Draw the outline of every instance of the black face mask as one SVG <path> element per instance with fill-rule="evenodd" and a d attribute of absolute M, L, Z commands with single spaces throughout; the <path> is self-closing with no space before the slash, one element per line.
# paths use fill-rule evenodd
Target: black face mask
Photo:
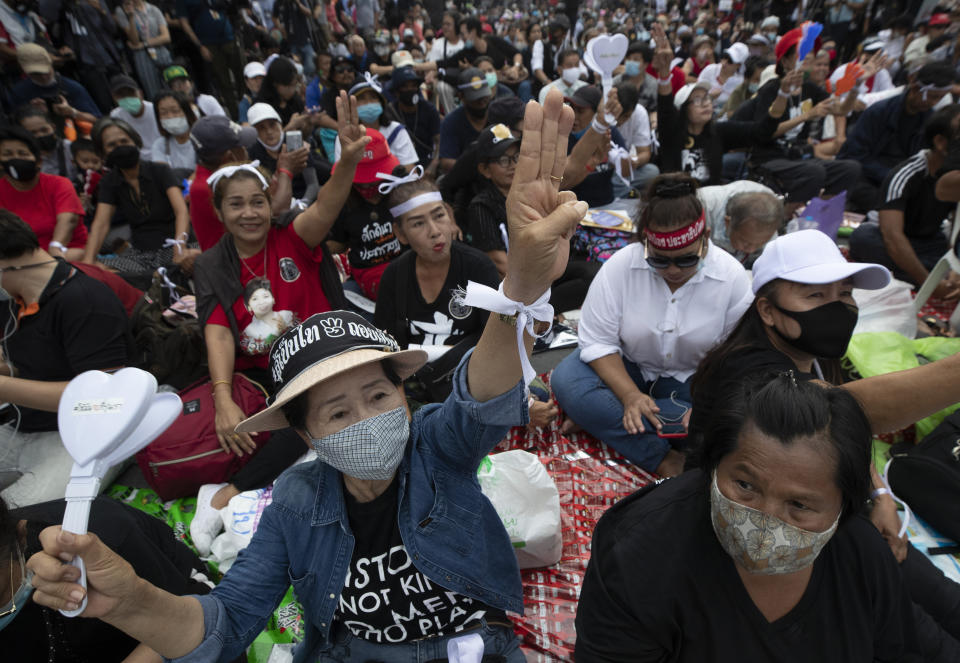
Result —
<path fill-rule="evenodd" d="M 774 327 L 774 331 L 788 344 L 816 358 L 833 359 L 840 359 L 846 351 L 858 319 L 858 308 L 840 301 L 835 301 L 807 311 L 800 312 L 787 310 L 775 305 L 778 310 L 800 324 L 801 332 L 797 339 L 788 339 Z"/>
<path fill-rule="evenodd" d="M 3 170 L 13 179 L 20 182 L 26 182 L 31 180 L 37 175 L 38 169 L 38 165 L 36 161 L 21 159 L 10 159 L 2 162 Z"/>
<path fill-rule="evenodd" d="M 138 164 L 140 157 L 140 150 L 134 145 L 123 145 L 114 149 L 107 157 L 106 163 L 110 168 L 129 169 L 134 167 Z"/>
<path fill-rule="evenodd" d="M 417 105 L 419 99 L 419 95 L 417 90 L 408 90 L 404 91 L 400 91 L 398 94 L 399 100 L 405 105 L 412 106 Z"/>
<path fill-rule="evenodd" d="M 36 141 L 42 152 L 51 152 L 57 147 L 58 139 L 55 134 L 50 134 L 35 138 Z"/>
<path fill-rule="evenodd" d="M 476 108 L 465 104 L 464 106 L 468 114 L 474 118 L 479 119 L 485 117 L 487 111 L 487 107 L 485 106 L 481 108 Z"/>

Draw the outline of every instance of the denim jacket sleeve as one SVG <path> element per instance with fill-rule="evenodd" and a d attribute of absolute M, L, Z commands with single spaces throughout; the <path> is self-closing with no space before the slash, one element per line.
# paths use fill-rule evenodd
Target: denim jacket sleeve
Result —
<path fill-rule="evenodd" d="M 262 630 L 293 580 L 289 577 L 287 551 L 279 523 L 279 505 L 272 504 L 264 510 L 260 523 L 248 547 L 240 553 L 234 565 L 209 595 L 198 597 L 204 612 L 204 638 L 198 647 L 188 654 L 174 660 L 178 663 L 195 663 L 215 661 L 232 661 L 241 655 Z"/>
<path fill-rule="evenodd" d="M 463 358 L 454 375 L 452 394 L 440 405 L 422 407 L 423 417 L 415 419 L 415 432 L 426 446 L 425 451 L 437 456 L 449 465 L 474 472 L 483 458 L 501 441 L 511 427 L 526 424 L 529 420 L 524 386 L 522 380 L 502 394 L 482 403 L 473 398 L 469 391 L 467 380 L 467 367 L 473 352 L 472 348 Z"/>

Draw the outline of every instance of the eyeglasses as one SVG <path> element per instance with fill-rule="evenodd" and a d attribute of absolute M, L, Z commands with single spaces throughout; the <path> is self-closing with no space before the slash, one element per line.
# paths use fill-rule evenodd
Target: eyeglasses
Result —
<path fill-rule="evenodd" d="M 647 263 L 651 268 L 659 270 L 667 269 L 671 264 L 681 269 L 687 269 L 696 266 L 702 258 L 701 254 L 703 249 L 703 241 L 701 238 L 701 245 L 697 252 L 683 255 L 672 258 L 659 255 L 650 255 L 648 243 L 644 239 L 644 257 Z"/>
<path fill-rule="evenodd" d="M 25 578 L 26 570 L 22 552 L 18 543 L 17 548 L 17 557 L 21 570 L 21 578 L 20 583 L 14 585 L 14 558 L 10 559 L 10 587 L 11 597 L 8 606 L 3 606 L 0 610 L 0 619 L 13 613 L 18 609 L 15 602 L 16 596 Z"/>
<path fill-rule="evenodd" d="M 500 167 L 504 168 L 508 168 L 512 165 L 517 165 L 519 157 L 519 152 L 512 155 L 503 155 L 492 161 L 493 163 L 497 163 Z"/>
<path fill-rule="evenodd" d="M 354 71 L 353 67 L 349 66 L 339 66 L 334 69 L 334 73 L 339 74 L 350 73 Z"/>
<path fill-rule="evenodd" d="M 712 102 L 708 96 L 706 95 L 693 98 L 691 98 L 689 103 L 694 106 L 707 106 L 712 104 Z"/>

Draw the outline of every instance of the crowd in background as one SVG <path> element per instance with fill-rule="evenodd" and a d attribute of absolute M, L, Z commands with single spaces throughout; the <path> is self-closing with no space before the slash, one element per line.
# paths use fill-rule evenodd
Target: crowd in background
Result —
<path fill-rule="evenodd" d="M 746 568 L 804 569 L 786 539 L 841 530 L 845 544 L 829 548 L 832 573 L 866 554 L 883 597 L 856 601 L 849 611 L 876 626 L 872 611 L 881 603 L 905 631 L 857 629 L 844 656 L 922 651 L 926 660 L 957 660 L 959 628 L 947 594 L 904 593 L 894 557 L 917 588 L 943 586 L 905 547 L 890 503 L 873 520 L 889 545 L 860 550 L 865 534 L 846 522 L 852 505 L 871 489 L 879 505 L 884 484 L 850 448 L 851 440 L 914 423 L 955 393 L 942 363 L 931 373 L 843 390 L 839 365 L 857 320 L 852 288 L 881 289 L 894 277 L 920 288 L 951 246 L 947 231 L 960 186 L 960 3 L 895 0 L 480 2 L 419 0 L 0 0 L 0 319 L 5 370 L 0 390 L 0 471 L 2 498 L 17 507 L 61 499 L 73 464 L 57 433 L 56 408 L 67 381 L 85 370 L 141 366 L 176 391 L 205 380 L 218 447 L 250 461 L 200 489 L 191 538 L 201 556 L 209 554 L 227 503 L 242 492 L 271 484 L 317 440 L 307 426 L 336 435 L 339 414 L 319 425 L 302 398 L 287 404 L 271 429 L 252 427 L 236 380 L 259 382 L 275 397 L 291 379 L 271 348 L 310 321 L 336 310 L 367 338 L 388 331 L 390 351 L 422 351 L 425 364 L 405 373 L 383 360 L 390 409 L 443 402 L 443 426 L 497 418 L 464 377 L 473 357 L 499 357 L 482 340 L 498 318 L 463 299 L 468 281 L 503 290 L 533 241 L 518 232 L 518 189 L 533 186 L 521 152 L 542 134 L 567 150 L 535 183 L 554 186 L 544 217 L 573 195 L 593 211 L 627 212 L 633 227 L 614 231 L 593 222 L 563 235 L 562 261 L 536 295 L 554 308 L 548 329 L 577 333 L 578 348 L 558 365 L 549 384 L 514 392 L 490 376 L 489 404 L 515 396 L 531 429 L 562 422 L 564 433 L 582 429 L 649 473 L 678 479 L 700 501 L 675 516 L 702 526 L 707 493 L 738 528 L 765 505 L 729 473 L 729 458 L 744 451 L 722 446 L 718 431 L 793 439 L 785 421 L 809 434 L 829 429 L 831 446 L 807 470 L 836 477 L 810 505 L 791 506 L 777 553 L 751 559 L 743 536 L 713 523 L 722 548 Z M 611 596 L 636 581 L 606 538 L 584 598 L 590 603 L 577 660 L 616 660 L 639 647 L 664 652 L 683 639 L 656 609 Z M 500 624 L 522 599 L 501 550 L 470 564 L 493 575 L 480 589 L 457 575 L 448 594 L 453 614 L 468 604 L 490 624 Z M 127 544 L 116 526 L 100 534 L 141 573 L 175 594 L 195 591 L 190 554 L 165 540 L 162 555 Z M 243 638 L 227 631 L 259 625 L 258 618 L 228 626 L 216 610 L 237 606 L 257 575 L 248 564 L 202 605 L 208 625 L 179 656 L 216 640 L 231 659 Z M 844 257 L 828 236 L 805 228 L 804 209 L 837 203 L 859 220 Z M 421 537 L 456 549 L 458 539 L 427 518 L 386 542 L 372 525 L 357 535 L 371 554 Z M 743 581 L 769 622 L 790 613 L 790 588 Z M 609 37 L 625 43 L 624 57 L 606 81 L 593 65 L 591 43 Z M 340 629 L 369 644 L 389 627 L 386 611 Z M 960 275 L 949 272 L 930 287 L 939 301 L 960 300 Z M 125 655 L 137 644 L 94 629 L 70 635 L 88 647 L 104 637 Z M 29 550 L 39 553 L 39 523 L 57 523 L 56 509 L 32 513 Z M 322 590 L 306 596 L 329 620 L 337 597 Z M 685 586 L 689 602 L 712 602 L 724 589 Z M 394 524 L 410 500 L 401 481 L 400 500 L 381 506 Z M 758 660 L 771 652 L 763 634 L 748 643 L 746 659 Z M 734 650 L 739 624 L 705 642 Z M 766 370 L 780 375 L 770 386 L 744 391 L 742 386 Z M 0 563 L 21 547 L 2 545 L 7 512 L 0 501 Z M 658 564 L 690 544 L 673 540 L 651 557 Z M 890 402 L 906 389 L 926 389 L 916 403 Z M 351 519 L 371 511 L 336 494 Z M 480 518 L 454 498 L 452 519 Z M 317 617 L 315 647 L 334 636 Z M 506 661 L 519 654 L 510 638 L 500 643 Z M 470 617 L 446 623 L 444 635 L 463 629 Z M 650 631 L 624 636 L 641 617 Z M 796 416 L 791 393 L 813 414 Z M 357 467 L 326 461 L 349 478 Z M 816 378 L 837 388 L 808 392 Z M 290 567 L 276 582 L 298 584 Z M 767 421 L 768 406 L 789 413 Z"/>

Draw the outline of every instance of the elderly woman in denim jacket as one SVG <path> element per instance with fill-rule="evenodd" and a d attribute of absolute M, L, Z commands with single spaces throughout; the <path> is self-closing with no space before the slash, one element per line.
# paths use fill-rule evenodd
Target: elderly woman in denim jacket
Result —
<path fill-rule="evenodd" d="M 420 351 L 400 351 L 394 340 L 353 314 L 336 311 L 314 315 L 281 336 L 271 350 L 271 371 L 279 389 L 270 407 L 238 425 L 237 430 L 252 431 L 292 425 L 317 452 L 319 460 L 293 467 L 280 478 L 251 543 L 209 597 L 175 597 L 147 584 L 93 535 L 75 536 L 50 527 L 43 535 L 44 551 L 31 558 L 37 603 L 57 608 L 76 607 L 87 594 L 86 615 L 104 619 L 167 657 L 191 661 L 232 660 L 259 634 L 291 582 L 303 606 L 307 634 L 295 653 L 294 661 L 446 661 L 448 642 L 455 637 L 483 638 L 485 652 L 511 662 L 524 660 L 505 614 L 523 612 L 522 590 L 517 564 L 501 521 L 478 487 L 474 471 L 508 429 L 528 418 L 523 385 L 535 374 L 529 363 L 535 319 L 550 321 L 549 285 L 565 270 L 571 234 L 587 206 L 559 188 L 573 115 L 554 91 L 542 105 L 528 103 L 520 160 L 507 203 L 511 240 L 508 270 L 499 292 L 471 283 L 464 303 L 493 310 L 475 350 L 465 357 L 454 378 L 453 394 L 443 403 L 424 406 L 411 417 L 399 382 L 426 360 Z M 88 587 L 84 589 L 61 559 L 79 555 L 86 561 Z"/>

